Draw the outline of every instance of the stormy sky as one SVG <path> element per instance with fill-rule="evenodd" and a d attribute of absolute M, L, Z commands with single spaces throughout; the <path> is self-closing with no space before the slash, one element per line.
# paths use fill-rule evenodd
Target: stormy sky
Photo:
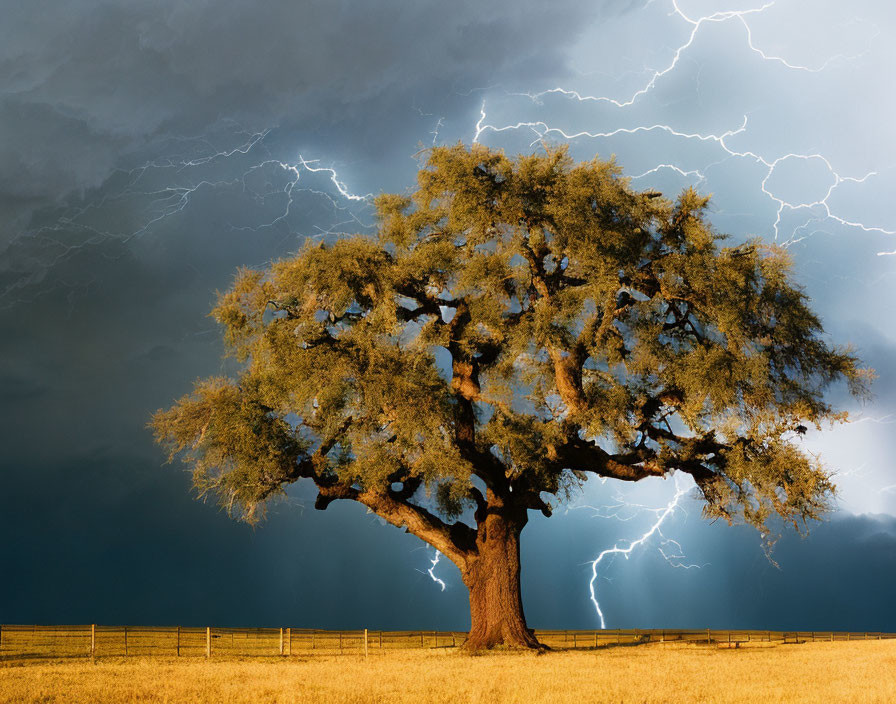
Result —
<path fill-rule="evenodd" d="M 222 371 L 220 334 L 207 312 L 238 266 L 260 266 L 296 251 L 304 241 L 369 230 L 373 219 L 365 195 L 411 188 L 422 147 L 475 140 L 516 154 L 567 141 L 576 159 L 615 155 L 634 186 L 674 193 L 691 184 L 713 195 L 711 221 L 734 241 L 759 236 L 786 247 L 833 343 L 851 342 L 877 374 L 872 401 L 860 406 L 835 388 L 831 398 L 853 414 L 854 422 L 804 439 L 837 475 L 838 510 L 805 539 L 785 532 L 770 563 L 754 529 L 705 523 L 696 502 L 685 499 L 653 538 L 626 559 L 603 562 L 595 585 L 609 627 L 713 627 L 896 630 L 896 606 L 889 597 L 896 575 L 896 319 L 891 311 L 896 292 L 896 139 L 893 134 L 896 9 L 885 1 L 781 0 L 767 6 L 742 0 L 446 3 L 422 1 L 179 2 L 4 0 L 0 45 L 0 622 L 294 626 L 344 628 L 466 628 L 467 596 L 456 569 L 444 560 L 433 569 L 446 590 L 428 576 L 433 550 L 350 503 L 315 512 L 310 489 L 296 486 L 256 529 L 232 521 L 213 504 L 194 501 L 182 466 L 166 464 L 145 426 L 151 413 L 187 391 L 195 379 Z M 595 483 L 552 519 L 533 518 L 523 535 L 523 598 L 531 626 L 591 629 L 599 623 L 588 593 L 592 559 L 612 545 L 625 546 L 649 528 L 676 491 L 670 479 L 633 486 Z"/>

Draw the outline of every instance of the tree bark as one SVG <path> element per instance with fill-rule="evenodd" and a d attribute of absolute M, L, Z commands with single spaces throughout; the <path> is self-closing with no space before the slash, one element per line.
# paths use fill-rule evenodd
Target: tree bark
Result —
<path fill-rule="evenodd" d="M 471 631 L 463 647 L 468 650 L 478 650 L 502 646 L 514 648 L 538 649 L 542 647 L 526 624 L 521 598 L 520 581 L 520 533 L 525 523 L 525 518 L 513 520 L 501 514 L 491 513 L 479 524 L 476 556 L 468 561 L 462 575 L 470 594 Z"/>

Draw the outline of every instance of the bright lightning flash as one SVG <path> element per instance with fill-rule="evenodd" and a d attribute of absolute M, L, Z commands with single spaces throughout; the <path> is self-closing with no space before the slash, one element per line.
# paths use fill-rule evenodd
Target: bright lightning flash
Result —
<path fill-rule="evenodd" d="M 828 220 L 847 228 L 884 235 L 896 235 L 896 230 L 850 218 L 836 212 L 831 205 L 831 199 L 841 185 L 848 183 L 861 184 L 879 175 L 875 170 L 856 176 L 842 175 L 825 155 L 818 153 L 785 153 L 774 156 L 763 155 L 758 149 L 740 149 L 730 146 L 731 138 L 748 136 L 747 115 L 738 128 L 707 134 L 681 131 L 667 124 L 638 125 L 607 131 L 580 130 L 570 131 L 553 126 L 542 120 L 531 120 L 502 125 L 489 124 L 484 101 L 473 134 L 473 142 L 478 142 L 486 132 L 498 133 L 524 129 L 533 132 L 532 146 L 550 136 L 556 136 L 568 141 L 584 138 L 594 139 L 661 131 L 679 139 L 715 144 L 721 153 L 719 160 L 733 158 L 752 162 L 760 167 L 762 175 L 757 188 L 774 204 L 776 215 L 772 226 L 775 242 L 780 240 L 782 219 L 785 213 L 808 213 L 807 221 L 794 229 L 782 244 L 787 246 L 806 239 L 799 234 L 815 221 Z M 698 17 L 692 17 L 682 11 L 677 0 L 671 0 L 672 14 L 692 27 L 686 40 L 674 50 L 672 58 L 664 68 L 652 72 L 646 83 L 628 97 L 619 99 L 604 95 L 585 95 L 575 90 L 557 87 L 535 92 L 510 94 L 526 96 L 539 105 L 546 96 L 559 96 L 581 103 L 603 103 L 619 109 L 629 108 L 655 89 L 660 80 L 670 75 L 680 66 L 682 57 L 693 44 L 699 33 L 711 25 L 729 22 L 738 22 L 745 30 L 745 48 L 767 62 L 774 63 L 796 72 L 819 73 L 836 61 L 854 60 L 859 57 L 836 54 L 817 67 L 804 66 L 766 52 L 755 45 L 748 18 L 762 13 L 775 5 L 774 1 L 750 9 L 721 11 Z M 830 179 L 830 185 L 822 197 L 812 201 L 792 202 L 777 193 L 769 183 L 778 167 L 795 160 L 822 164 Z M 695 176 L 699 183 L 705 181 L 704 170 L 688 169 L 669 163 L 658 165 L 633 178 L 641 178 L 666 168 L 686 177 Z M 896 255 L 895 251 L 879 251 L 877 256 Z"/>
<path fill-rule="evenodd" d="M 662 534 L 661 527 L 666 520 L 674 513 L 682 498 L 687 492 L 689 488 L 682 486 L 677 474 L 675 478 L 676 491 L 669 503 L 663 508 L 649 510 L 655 513 L 656 518 L 652 525 L 638 538 L 630 542 L 623 548 L 618 542 L 612 547 L 601 552 L 591 563 L 592 573 L 589 583 L 589 589 L 590 599 L 599 618 L 601 630 L 606 628 L 606 622 L 597 597 L 597 590 L 596 586 L 599 567 L 605 558 L 616 555 L 622 555 L 627 559 L 634 550 L 648 542 L 655 535 L 659 535 L 666 545 L 672 545 L 679 551 L 675 554 L 667 553 L 660 546 L 659 550 L 664 559 L 675 566 L 687 568 L 699 567 L 695 565 L 684 565 L 676 562 L 683 556 L 680 554 L 681 548 L 677 541 L 665 539 Z"/>
<path fill-rule="evenodd" d="M 434 570 L 441 558 L 441 553 L 437 550 L 436 550 L 433 558 L 430 563 L 430 567 L 427 572 L 431 579 L 441 587 L 441 591 L 445 591 L 446 587 L 446 583 L 435 575 Z"/>

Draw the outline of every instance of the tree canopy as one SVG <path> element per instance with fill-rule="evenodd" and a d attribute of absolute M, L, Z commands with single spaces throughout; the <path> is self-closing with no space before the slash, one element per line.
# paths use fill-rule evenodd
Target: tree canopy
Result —
<path fill-rule="evenodd" d="M 337 499 L 354 499 L 431 543 L 464 569 L 489 512 L 540 510 L 545 514 L 590 475 L 630 481 L 682 472 L 694 478 L 707 516 L 746 521 L 764 530 L 773 515 L 799 526 L 823 513 L 833 492 L 830 474 L 800 443 L 806 428 L 846 419 L 824 399 L 827 387 L 842 380 L 854 395 L 865 395 L 870 376 L 850 349 L 829 344 L 803 290 L 794 282 L 786 252 L 757 240 L 731 247 L 707 222 L 708 198 L 688 188 L 673 202 L 655 192 L 636 192 L 613 161 L 574 162 L 563 147 L 513 159 L 482 145 L 432 148 L 411 195 L 381 194 L 376 200 L 377 232 L 307 246 L 263 271 L 242 269 L 213 312 L 242 371 L 234 378 L 210 378 L 152 420 L 158 439 L 192 465 L 195 485 L 247 520 L 256 520 L 265 501 L 301 478 L 315 482 L 320 509 Z"/>

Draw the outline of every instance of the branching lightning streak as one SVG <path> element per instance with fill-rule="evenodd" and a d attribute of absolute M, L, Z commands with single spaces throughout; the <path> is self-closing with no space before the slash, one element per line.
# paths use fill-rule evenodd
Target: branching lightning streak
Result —
<path fill-rule="evenodd" d="M 656 131 L 661 131 L 678 138 L 716 143 L 729 157 L 748 159 L 765 167 L 765 174 L 759 185 L 760 190 L 776 204 L 776 217 L 772 226 L 775 241 L 779 241 L 781 220 L 784 210 L 796 211 L 821 207 L 825 217 L 844 226 L 889 235 L 896 235 L 896 231 L 845 218 L 832 211 L 829 202 L 837 187 L 846 182 L 861 183 L 878 174 L 874 170 L 859 177 L 845 176 L 838 173 L 827 158 L 819 153 L 808 154 L 788 153 L 771 160 L 752 151 L 738 151 L 728 146 L 726 139 L 747 133 L 748 119 L 746 115 L 740 127 L 728 130 L 720 134 L 705 134 L 684 132 L 665 124 L 658 124 L 619 128 L 610 131 L 596 132 L 585 130 L 570 132 L 549 125 L 543 121 L 521 121 L 510 125 L 497 126 L 485 123 L 487 115 L 484 102 L 475 129 L 473 141 L 477 143 L 484 132 L 489 131 L 497 133 L 528 128 L 536 135 L 530 146 L 534 146 L 550 134 L 556 134 L 566 140 L 585 138 L 602 138 Z M 811 202 L 791 203 L 769 189 L 769 181 L 778 166 L 790 159 L 807 161 L 818 160 L 822 162 L 832 178 L 832 182 L 823 198 Z M 686 170 L 671 164 L 661 164 L 632 178 L 642 178 L 663 168 L 670 169 L 684 176 L 697 176 L 699 181 L 706 180 L 702 170 Z M 805 237 L 796 238 L 795 233 L 782 243 L 785 247 L 800 241 Z M 889 252 L 879 252 L 877 256 L 896 255 L 896 250 Z"/>
<path fill-rule="evenodd" d="M 434 575 L 434 570 L 440 560 L 441 554 L 437 549 L 433 558 L 430 563 L 430 567 L 427 571 L 427 573 L 435 583 L 439 584 L 441 588 L 441 591 L 445 591 L 446 587 L 446 583 L 441 579 Z"/>
<path fill-rule="evenodd" d="M 307 159 L 300 153 L 294 163 L 272 157 L 265 143 L 271 129 L 251 134 L 241 145 L 225 150 L 216 150 L 194 159 L 167 157 L 150 161 L 128 171 L 118 170 L 111 177 L 121 177 L 124 183 L 120 188 L 80 207 L 70 209 L 53 223 L 19 235 L 13 242 L 27 239 L 33 244 L 40 244 L 51 256 L 42 261 L 40 269 L 9 284 L 0 293 L 0 302 L 11 304 L 10 298 L 14 291 L 42 278 L 42 274 L 79 250 L 113 240 L 124 244 L 141 237 L 161 222 L 183 212 L 190 204 L 195 195 L 205 189 L 237 187 L 261 204 L 273 196 L 285 200 L 282 209 L 272 219 L 249 226 L 231 225 L 234 230 L 256 232 L 275 226 L 289 217 L 297 193 L 306 192 L 327 200 L 335 213 L 344 214 L 327 230 L 316 227 L 314 238 L 339 233 L 334 229 L 352 223 L 363 228 L 369 227 L 355 213 L 335 198 L 356 203 L 368 203 L 373 194 L 356 194 L 351 191 L 333 168 L 320 166 L 320 159 Z M 152 176 L 171 174 L 169 181 L 181 179 L 195 169 L 213 164 L 246 157 L 257 151 L 265 152 L 261 159 L 243 168 L 242 173 L 232 178 L 219 180 L 199 178 L 182 185 L 173 183 L 154 188 L 141 188 L 141 183 Z M 90 222 L 90 215 L 103 207 L 130 199 L 147 199 L 141 209 L 145 217 L 135 227 L 118 229 L 102 228 Z M 282 185 L 267 192 L 256 192 L 248 184 L 248 178 L 266 169 L 279 169 L 286 177 Z M 326 175 L 335 188 L 335 195 L 314 188 L 298 188 L 303 172 Z M 67 240 L 79 233 L 80 241 L 73 243 Z"/>
<path fill-rule="evenodd" d="M 618 543 L 600 553 L 591 563 L 592 573 L 589 583 L 589 589 L 590 599 L 600 620 L 601 629 L 606 629 L 606 622 L 597 597 L 596 583 L 598 578 L 598 569 L 605 557 L 621 554 L 627 559 L 634 550 L 645 543 L 655 534 L 662 536 L 661 526 L 674 512 L 683 496 L 687 493 L 687 489 L 681 485 L 676 475 L 676 490 L 675 494 L 666 506 L 660 509 L 652 509 L 657 517 L 653 524 L 638 538 L 632 541 L 625 547 L 620 547 Z M 663 538 L 665 544 L 675 546 L 678 551 L 674 554 L 668 554 L 660 547 L 659 551 L 665 560 L 671 564 L 683 558 L 680 544 L 676 541 Z M 700 566 L 679 564 L 677 566 L 688 569 Z"/>
<path fill-rule="evenodd" d="M 850 424 L 871 423 L 883 425 L 888 424 L 896 424 L 896 413 L 891 413 L 879 417 L 863 416 L 856 418 L 850 418 Z"/>
<path fill-rule="evenodd" d="M 667 124 L 657 124 L 620 128 L 603 132 L 584 130 L 570 132 L 550 125 L 544 121 L 522 121 L 500 126 L 487 123 L 486 107 L 483 101 L 473 135 L 473 142 L 478 142 L 485 132 L 501 132 L 524 129 L 531 130 L 535 136 L 531 147 L 552 134 L 568 141 L 583 138 L 607 138 L 653 131 L 663 131 L 676 138 L 715 143 L 723 153 L 722 160 L 732 157 L 749 160 L 761 166 L 765 172 L 759 184 L 760 191 L 775 204 L 776 214 L 772 226 L 775 242 L 781 240 L 781 221 L 785 212 L 822 210 L 793 231 L 781 245 L 788 246 L 805 239 L 810 235 L 797 236 L 812 220 L 830 220 L 844 227 L 886 235 L 896 235 L 896 230 L 851 219 L 833 211 L 829 200 L 843 183 L 861 183 L 880 174 L 870 171 L 860 176 L 845 176 L 838 172 L 826 156 L 819 153 L 788 153 L 772 158 L 764 156 L 752 150 L 739 150 L 728 145 L 731 137 L 747 135 L 747 116 L 739 128 L 718 134 L 702 134 L 680 131 Z M 538 92 L 518 93 L 540 104 L 545 96 L 558 95 L 580 102 L 606 103 L 619 108 L 627 108 L 654 89 L 660 79 L 676 69 L 684 52 L 692 46 L 701 28 L 708 24 L 737 21 L 745 27 L 748 48 L 766 61 L 777 63 L 793 71 L 821 72 L 837 59 L 856 59 L 859 55 L 836 54 L 817 67 L 801 65 L 770 54 L 756 46 L 747 17 L 762 13 L 774 5 L 774 0 L 752 9 L 723 11 L 695 18 L 689 16 L 682 11 L 677 0 L 671 0 L 672 14 L 692 26 L 685 42 L 675 49 L 671 60 L 663 69 L 653 72 L 648 81 L 625 100 L 602 95 L 584 95 L 578 91 L 557 87 Z M 772 189 L 769 182 L 777 168 L 790 160 L 821 161 L 832 181 L 823 197 L 809 202 L 790 202 Z M 705 181 L 704 170 L 694 169 L 687 170 L 673 164 L 658 165 L 632 178 L 642 178 L 663 169 L 672 170 L 685 177 L 696 177 L 699 183 Z M 896 255 L 894 250 L 877 252 L 878 256 Z"/>
<path fill-rule="evenodd" d="M 732 20 L 738 21 L 745 27 L 748 48 L 760 56 L 763 60 L 780 64 L 789 69 L 815 73 L 823 71 L 832 63 L 838 60 L 857 59 L 859 55 L 848 56 L 844 54 L 837 54 L 828 58 L 820 67 L 811 67 L 790 62 L 782 57 L 771 55 L 756 46 L 753 40 L 751 28 L 745 17 L 762 13 L 776 4 L 774 0 L 757 7 L 744 10 L 734 10 L 722 11 L 696 18 L 689 17 L 680 8 L 677 0 L 671 0 L 673 10 L 671 14 L 676 15 L 692 27 L 686 41 L 675 49 L 672 59 L 665 68 L 653 72 L 647 82 L 627 99 L 617 99 L 606 96 L 583 95 L 578 91 L 557 87 L 533 93 L 518 93 L 537 101 L 546 95 L 557 94 L 583 102 L 607 103 L 622 108 L 631 106 L 639 99 L 654 89 L 658 80 L 674 71 L 678 65 L 682 56 L 693 44 L 703 24 L 720 23 Z"/>
<path fill-rule="evenodd" d="M 338 179 L 338 175 L 332 168 L 318 167 L 310 166 L 318 162 L 319 160 L 306 161 L 301 155 L 298 156 L 299 162 L 303 168 L 310 172 L 325 172 L 330 174 L 330 179 L 337 189 L 340 194 L 345 198 L 352 201 L 366 201 L 372 198 L 372 194 L 358 195 L 352 193 L 348 191 L 344 183 Z"/>
<path fill-rule="evenodd" d="M 557 134 L 567 140 L 571 140 L 583 137 L 594 138 L 607 138 L 623 134 L 631 135 L 643 132 L 658 131 L 663 131 L 678 137 L 707 141 L 721 142 L 726 138 L 744 132 L 747 126 L 747 116 L 744 116 L 743 123 L 739 128 L 727 131 L 721 135 L 680 132 L 668 125 L 662 124 L 621 128 L 605 132 L 592 132 L 585 130 L 569 133 L 559 128 L 551 127 L 543 121 L 520 122 L 510 125 L 498 127 L 483 123 L 486 118 L 485 105 L 483 102 L 480 113 L 480 119 L 476 125 L 476 130 L 473 141 L 477 142 L 484 131 L 500 132 L 525 128 L 529 128 L 536 134 L 536 138 L 529 146 L 533 146 L 552 133 Z"/>

